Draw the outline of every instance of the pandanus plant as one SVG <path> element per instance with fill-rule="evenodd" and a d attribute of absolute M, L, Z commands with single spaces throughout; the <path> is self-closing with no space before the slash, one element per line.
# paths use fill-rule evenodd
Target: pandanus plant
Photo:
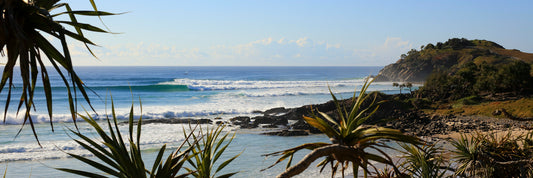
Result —
<path fill-rule="evenodd" d="M 80 138 L 73 140 L 94 155 L 97 161 L 72 153 L 66 153 L 70 156 L 101 172 L 96 172 L 67 168 L 55 168 L 59 170 L 85 177 L 107 177 L 109 176 L 123 178 L 148 178 L 168 177 L 177 178 L 186 177 L 196 171 L 185 171 L 184 164 L 198 153 L 192 153 L 194 147 L 186 147 L 185 143 L 193 143 L 195 146 L 203 136 L 194 136 L 194 127 L 190 132 L 185 134 L 185 141 L 176 149 L 164 159 L 164 155 L 167 148 L 165 144 L 160 148 L 155 160 L 151 169 L 147 168 L 143 159 L 140 143 L 142 129 L 142 112 L 137 122 L 136 129 L 134 126 L 134 106 L 132 105 L 130 109 L 128 124 L 128 131 L 126 136 L 122 136 L 117 119 L 113 102 L 112 103 L 112 112 L 111 117 L 107 116 L 107 130 L 99 125 L 97 121 L 88 114 L 86 116 L 80 115 L 94 130 L 99 135 L 100 139 L 91 138 L 71 128 L 70 132 Z M 194 140 L 188 140 L 194 137 Z"/>
<path fill-rule="evenodd" d="M 194 156 L 187 160 L 191 168 L 184 168 L 193 174 L 191 174 L 192 176 L 198 178 L 228 178 L 238 173 L 239 172 L 232 172 L 217 176 L 217 173 L 221 173 L 222 170 L 238 157 L 240 156 L 240 153 L 226 160 L 221 160 L 223 154 L 231 143 L 235 137 L 235 132 L 230 137 L 229 132 L 224 134 L 222 133 L 226 125 L 219 125 L 215 128 L 208 128 L 204 130 L 200 127 L 199 137 L 193 133 L 192 140 L 185 140 L 186 144 L 192 149 L 191 153 Z M 218 161 L 224 161 L 219 164 Z M 197 141 L 194 144 L 193 141 Z"/>
<path fill-rule="evenodd" d="M 135 128 L 134 113 L 134 104 L 131 105 L 128 120 L 128 130 L 127 134 L 123 136 L 119 126 L 113 101 L 111 101 L 111 116 L 106 115 L 107 127 L 102 127 L 90 114 L 84 115 L 78 115 L 83 119 L 91 126 L 100 138 L 96 139 L 87 136 L 74 129 L 69 131 L 80 139 L 72 139 L 93 155 L 97 161 L 72 153 L 66 153 L 70 156 L 101 172 L 81 170 L 68 168 L 55 168 L 58 170 L 86 177 L 107 177 L 109 176 L 123 178 L 166 178 L 170 177 L 175 178 L 192 177 L 215 177 L 215 174 L 225 171 L 223 169 L 239 156 L 239 154 L 226 160 L 222 159 L 224 153 L 233 139 L 235 135 L 228 137 L 229 133 L 223 133 L 224 126 L 220 125 L 215 128 L 197 131 L 198 124 L 194 126 L 189 125 L 190 131 L 183 129 L 184 137 L 184 141 L 171 153 L 165 158 L 163 157 L 167 148 L 166 144 L 161 147 L 151 168 L 146 167 L 142 154 L 141 143 L 142 124 L 143 118 L 141 105 L 141 112 Z M 239 172 L 232 172 L 216 177 L 225 178 L 231 177 Z M 214 166 L 216 161 L 224 161 L 215 168 Z M 189 164 L 191 168 L 186 167 Z"/>
<path fill-rule="evenodd" d="M 84 36 L 83 31 L 88 31 L 104 33 L 109 33 L 107 31 L 89 24 L 78 22 L 76 16 L 94 16 L 115 15 L 112 13 L 98 11 L 94 0 L 89 0 L 93 7 L 93 10 L 85 11 L 80 11 L 72 10 L 68 3 L 62 3 L 58 0 L 2 0 L 0 3 L 0 54 L 7 57 L 7 61 L 3 68 L 3 73 L 0 82 L 0 92 L 7 88 L 7 97 L 4 112 L 4 123 L 10 105 L 12 90 L 14 86 L 13 78 L 15 77 L 14 70 L 17 65 L 20 69 L 20 77 L 22 82 L 20 99 L 18 104 L 17 113 L 24 109 L 24 120 L 23 124 L 30 124 L 36 138 L 39 141 L 35 132 L 30 111 L 36 108 L 33 100 L 38 78 L 40 74 L 46 100 L 48 113 L 53 131 L 52 118 L 52 91 L 48 71 L 45 65 L 48 61 L 61 77 L 67 90 L 68 97 L 68 101 L 73 120 L 76 121 L 76 117 L 77 93 L 80 93 L 90 106 L 90 101 L 83 83 L 74 70 L 67 42 L 67 37 L 83 43 L 91 53 L 94 56 L 88 45 L 96 45 Z M 52 44 L 50 37 L 58 40 L 60 43 L 57 47 Z M 52 12 L 63 8 L 64 10 L 57 13 Z M 62 20 L 56 20 L 62 16 L 68 16 L 68 18 L 62 18 Z M 70 27 L 73 31 L 67 29 L 66 27 Z"/>
<path fill-rule="evenodd" d="M 339 168 L 340 168 L 344 177 L 344 172 L 351 163 L 354 176 L 358 174 L 359 167 L 363 169 L 365 177 L 369 174 L 369 166 L 375 168 L 372 161 L 383 164 L 393 166 L 395 170 L 399 172 L 397 168 L 395 167 L 391 158 L 383 149 L 390 148 L 383 142 L 386 140 L 392 140 L 404 143 L 416 144 L 420 144 L 419 139 L 415 137 L 406 135 L 398 130 L 375 126 L 365 125 L 366 121 L 377 111 L 382 101 L 376 102 L 376 94 L 369 105 L 365 105 L 372 95 L 365 93 L 374 79 L 367 78 L 358 96 L 354 93 L 349 110 L 342 106 L 330 89 L 331 95 L 336 105 L 338 120 L 322 112 L 318 112 L 321 117 L 314 114 L 310 117 L 304 116 L 303 119 L 310 125 L 318 129 L 330 138 L 331 143 L 317 142 L 319 143 L 308 143 L 282 151 L 264 155 L 269 156 L 275 155 L 280 157 L 271 167 L 288 158 L 289 158 L 286 169 L 283 173 L 279 174 L 278 177 L 292 177 L 302 172 L 309 167 L 310 164 L 319 158 L 324 157 L 325 159 L 316 166 L 322 166 L 321 171 L 329 164 L 332 169 L 332 176 L 334 176 Z M 292 167 L 291 164 L 294 154 L 297 152 L 306 149 L 312 151 Z M 369 152 L 374 149 L 375 153 Z"/>

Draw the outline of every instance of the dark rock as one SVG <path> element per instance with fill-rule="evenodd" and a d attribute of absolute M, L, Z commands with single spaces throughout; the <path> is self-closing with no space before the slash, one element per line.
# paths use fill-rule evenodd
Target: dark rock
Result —
<path fill-rule="evenodd" d="M 288 110 L 287 113 L 279 117 L 284 117 L 288 119 L 286 120 L 302 120 L 304 115 L 309 115 L 309 114 L 311 111 L 311 107 L 308 105 L 297 108 L 293 108 Z"/>
<path fill-rule="evenodd" d="M 261 134 L 266 135 L 283 136 L 304 136 L 309 135 L 309 133 L 303 130 L 290 130 L 292 131 L 286 130 L 281 130 L 283 131 L 269 132 L 263 133 Z"/>
<path fill-rule="evenodd" d="M 250 122 L 250 117 L 240 116 L 239 117 L 235 117 L 230 119 L 231 122 Z"/>
<path fill-rule="evenodd" d="M 253 123 L 252 125 L 250 121 L 251 120 L 250 117 L 241 117 L 243 116 L 239 117 L 231 118 L 230 121 L 233 125 L 237 125 L 241 127 L 239 128 L 253 128 L 258 127 L 256 126 L 254 127 Z"/>
<path fill-rule="evenodd" d="M 277 128 L 277 125 L 265 125 L 260 128 Z"/>
<path fill-rule="evenodd" d="M 307 130 L 311 133 L 315 134 L 319 133 L 323 133 L 318 129 L 316 128 L 311 126 L 308 124 L 303 120 L 300 120 L 290 126 L 292 127 L 290 128 L 294 129 L 303 130 Z"/>
<path fill-rule="evenodd" d="M 289 110 L 283 107 L 279 107 L 277 108 L 273 108 L 265 111 L 262 113 L 266 116 L 273 116 L 286 113 Z"/>
<path fill-rule="evenodd" d="M 254 114 L 263 114 L 263 112 L 258 110 L 255 110 L 251 112 Z"/>
<path fill-rule="evenodd" d="M 279 125 L 284 125 L 284 126 L 288 124 L 288 120 L 287 119 L 283 117 L 269 116 L 259 116 L 251 118 L 254 119 L 253 124 L 256 125 L 262 124 Z"/>

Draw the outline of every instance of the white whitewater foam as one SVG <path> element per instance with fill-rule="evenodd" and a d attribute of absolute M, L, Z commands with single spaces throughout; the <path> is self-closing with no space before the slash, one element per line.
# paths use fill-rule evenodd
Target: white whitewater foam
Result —
<path fill-rule="evenodd" d="M 24 161 L 33 160 L 56 159 L 70 157 L 64 152 L 85 156 L 89 156 L 93 155 L 68 137 L 64 137 L 68 140 L 41 141 L 42 148 L 33 140 L 29 139 L 29 142 L 20 142 L 12 144 L 0 144 L 0 162 L 11 161 Z M 141 150 L 155 149 L 159 149 L 162 145 L 167 144 L 167 148 L 176 148 L 184 139 L 183 130 L 190 131 L 187 124 L 147 124 L 142 126 L 143 130 L 140 141 Z M 92 131 L 88 124 L 82 123 L 80 125 L 80 130 L 85 132 L 84 135 L 95 138 L 97 134 Z M 128 140 L 127 125 L 121 125 L 119 128 L 124 140 Z M 103 122 L 99 124 L 104 128 L 107 128 L 106 123 Z M 204 130 L 210 125 L 202 125 Z M 231 130 L 233 128 L 227 127 L 225 131 Z M 26 136 L 31 137 L 31 134 Z"/>
<path fill-rule="evenodd" d="M 272 81 L 250 80 L 252 81 L 244 80 L 198 80 L 183 78 L 181 79 L 174 79 L 174 81 L 168 82 L 163 82 L 158 84 L 165 85 L 186 85 L 189 89 L 194 90 L 227 90 L 250 89 L 261 89 L 284 88 L 294 88 L 301 87 L 305 88 L 316 87 L 323 87 L 327 86 L 336 87 L 341 86 L 361 84 L 365 80 L 361 79 L 351 80 L 327 81 Z"/>

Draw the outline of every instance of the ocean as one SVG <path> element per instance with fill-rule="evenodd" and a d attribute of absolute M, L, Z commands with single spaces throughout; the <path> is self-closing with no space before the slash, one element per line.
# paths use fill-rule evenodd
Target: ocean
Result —
<path fill-rule="evenodd" d="M 262 111 L 277 107 L 291 108 L 309 104 L 318 104 L 331 100 L 328 87 L 340 98 L 349 98 L 366 77 L 377 74 L 382 67 L 173 67 L 75 67 L 77 73 L 90 90 L 89 95 L 96 114 L 82 98 L 78 99 L 78 112 L 87 113 L 100 120 L 104 120 L 106 113 L 110 113 L 111 96 L 116 107 L 117 115 L 121 120 L 127 118 L 130 105 L 135 104 L 135 113 L 139 116 L 141 103 L 143 119 L 196 118 L 220 118 L 227 120 L 236 116 L 253 116 L 254 111 Z M 92 170 L 80 162 L 67 156 L 66 152 L 79 154 L 91 157 L 89 153 L 73 142 L 66 129 L 74 127 L 68 108 L 66 90 L 59 75 L 49 71 L 53 88 L 54 132 L 52 132 L 46 111 L 45 98 L 42 87 L 37 87 L 34 99 L 36 109 L 32 114 L 42 147 L 37 144 L 29 126 L 24 126 L 19 136 L 15 138 L 23 122 L 22 114 L 16 115 L 17 95 L 20 91 L 21 81 L 16 79 L 10 109 L 7 113 L 5 122 L 0 125 L 0 169 L 7 167 L 7 177 L 47 177 L 54 176 L 77 177 L 52 169 L 58 167 L 71 167 Z M 238 133 L 226 156 L 232 156 L 241 152 L 243 153 L 226 171 L 242 171 L 234 177 L 273 177 L 283 169 L 284 164 L 262 172 L 258 170 L 268 167 L 276 158 L 266 159 L 260 155 L 285 149 L 308 142 L 327 142 L 328 138 L 323 135 L 316 135 L 300 137 L 280 137 L 259 135 L 266 129 L 243 129 L 229 127 L 225 130 Z M 143 126 L 141 145 L 147 160 L 154 159 L 156 149 L 164 144 L 168 144 L 169 152 L 183 140 L 182 124 L 148 124 Z M 369 91 L 381 91 L 385 93 L 397 93 L 399 89 L 386 82 L 377 82 L 370 87 Z M 78 122 L 80 132 L 95 136 L 90 127 L 82 122 Z M 5 89 L 0 95 L 0 108 L 5 108 L 6 94 Z M 329 174 L 320 174 L 315 170 L 303 175 L 316 175 L 327 178 Z"/>

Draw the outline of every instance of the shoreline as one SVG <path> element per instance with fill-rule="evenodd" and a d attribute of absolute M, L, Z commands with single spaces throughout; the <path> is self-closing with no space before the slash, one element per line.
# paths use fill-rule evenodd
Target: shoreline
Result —
<path fill-rule="evenodd" d="M 398 98 L 405 98 L 406 94 L 393 94 L 391 95 L 381 93 L 377 95 L 377 101 L 389 101 L 382 104 L 379 109 L 372 117 L 366 125 L 375 125 L 390 128 L 397 129 L 405 133 L 421 137 L 427 137 L 444 139 L 445 138 L 458 138 L 458 133 L 464 133 L 487 132 L 491 131 L 504 132 L 511 130 L 522 133 L 533 130 L 533 121 L 530 120 L 526 121 L 513 120 L 508 118 L 502 118 L 479 115 L 447 114 L 432 113 L 415 107 L 406 109 L 405 103 L 401 103 Z M 259 116 L 239 116 L 227 119 L 218 118 L 210 119 L 200 119 L 196 120 L 188 118 L 184 118 L 144 120 L 142 124 L 155 123 L 190 123 L 197 121 L 201 124 L 220 124 L 224 123 L 239 127 L 239 129 L 252 129 L 259 128 L 268 130 L 260 134 L 268 135 L 283 136 L 298 136 L 322 133 L 317 129 L 312 127 L 303 121 L 303 115 L 310 116 L 311 108 L 320 111 L 334 117 L 336 113 L 336 107 L 334 102 L 331 100 L 322 104 L 306 105 L 294 108 L 287 108 L 281 107 L 273 108 L 263 111 L 255 111 L 251 113 Z M 339 101 L 342 106 L 347 106 L 352 101 L 349 99 Z"/>

